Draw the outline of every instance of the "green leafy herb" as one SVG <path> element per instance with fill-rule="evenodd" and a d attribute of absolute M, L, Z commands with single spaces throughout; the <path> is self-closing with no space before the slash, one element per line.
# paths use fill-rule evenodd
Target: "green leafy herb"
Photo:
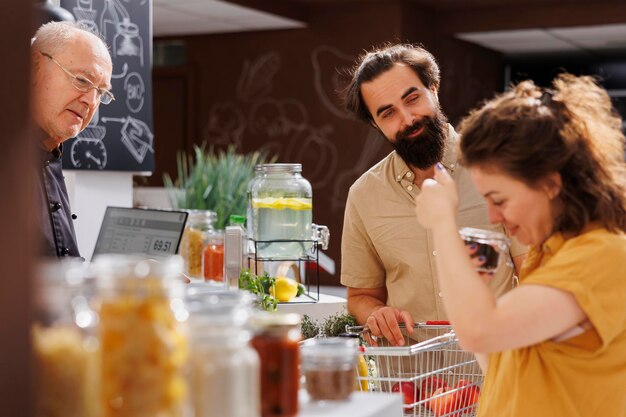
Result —
<path fill-rule="evenodd" d="M 319 335 L 327 337 L 336 337 L 346 332 L 346 326 L 356 326 L 357 324 L 356 319 L 351 315 L 347 313 L 342 313 L 330 316 L 321 323 L 313 320 L 308 315 L 304 315 L 302 320 L 301 331 L 304 339 L 315 337 Z"/>
<path fill-rule="evenodd" d="M 269 294 L 269 288 L 275 284 L 275 278 L 268 276 L 270 275 L 266 272 L 261 277 L 254 274 L 248 269 L 241 271 L 239 279 L 239 288 L 251 292 L 257 296 L 257 305 L 262 309 L 268 311 L 277 311 L 277 299 Z"/>

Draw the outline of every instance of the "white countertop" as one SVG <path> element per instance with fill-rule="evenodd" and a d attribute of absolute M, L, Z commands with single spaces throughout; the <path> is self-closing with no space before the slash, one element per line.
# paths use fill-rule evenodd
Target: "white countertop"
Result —
<path fill-rule="evenodd" d="M 300 412 L 297 417 L 315 417 L 319 416 L 330 417 L 403 417 L 402 400 L 402 395 L 398 394 L 363 392 L 354 392 L 346 401 L 323 401 L 315 402 L 310 400 L 306 390 L 300 390 L 299 394 Z"/>
<path fill-rule="evenodd" d="M 321 321 L 332 315 L 344 313 L 346 310 L 346 299 L 342 297 L 332 295 L 324 294 L 320 292 L 318 301 L 316 302 L 309 300 L 311 302 L 302 302 L 309 299 L 301 296 L 288 303 L 278 303 L 278 311 L 292 313 L 297 313 L 302 315 L 306 314 L 314 320 Z"/>

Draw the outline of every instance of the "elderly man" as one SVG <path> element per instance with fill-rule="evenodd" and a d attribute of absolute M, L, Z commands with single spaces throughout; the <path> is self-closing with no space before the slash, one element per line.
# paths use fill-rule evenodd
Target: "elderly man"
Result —
<path fill-rule="evenodd" d="M 402 322 L 412 329 L 415 322 L 446 319 L 435 268 L 435 253 L 430 233 L 416 222 L 414 214 L 414 200 L 424 179 L 433 177 L 435 164 L 441 162 L 458 184 L 460 198 L 459 225 L 501 231 L 502 227 L 490 225 L 484 200 L 472 184 L 468 172 L 457 164 L 455 152 L 457 136 L 441 110 L 438 99 L 440 76 L 439 68 L 433 56 L 423 48 L 410 45 L 393 45 L 362 55 L 357 63 L 345 97 L 347 109 L 361 119 L 381 132 L 395 150 L 366 172 L 351 186 L 347 200 L 342 241 L 341 283 L 348 287 L 348 309 L 360 323 L 367 325 L 375 336 L 383 336 L 393 344 L 404 344 L 404 338 L 397 323 Z M 513 270 L 512 266 L 502 266 L 492 279 L 490 288 L 499 294 L 512 287 Z M 526 250 L 514 244 L 510 251 L 518 270 Z"/>
<path fill-rule="evenodd" d="M 78 135 L 88 124 L 101 103 L 108 104 L 114 99 L 111 90 L 112 61 L 106 45 L 101 39 L 79 24 L 68 22 L 53 22 L 41 26 L 37 32 L 31 49 L 33 66 L 32 85 L 32 115 L 37 128 L 41 153 L 39 174 L 41 206 L 40 223 L 44 240 L 43 256 L 80 256 L 75 235 L 68 197 L 61 168 L 61 151 L 63 142 Z"/>

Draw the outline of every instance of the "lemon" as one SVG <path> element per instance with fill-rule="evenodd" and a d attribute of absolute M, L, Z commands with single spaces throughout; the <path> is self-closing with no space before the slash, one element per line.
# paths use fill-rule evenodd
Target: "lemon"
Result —
<path fill-rule="evenodd" d="M 291 198 L 280 197 L 282 198 L 264 197 L 266 198 L 253 199 L 252 204 L 253 208 L 262 208 L 280 210 L 286 209 L 297 210 L 312 210 L 312 198 Z"/>
<path fill-rule="evenodd" d="M 358 364 L 357 368 L 359 377 L 364 378 L 368 378 L 368 369 L 366 361 L 364 355 L 358 355 Z M 369 384 L 367 379 L 359 379 L 361 391 L 368 391 Z M 358 390 L 358 385 L 357 388 Z"/>
<path fill-rule="evenodd" d="M 298 290 L 298 283 L 294 280 L 290 278 L 282 276 L 278 276 L 276 279 L 275 285 L 270 288 L 270 294 L 278 299 L 278 301 L 287 302 L 294 298 L 297 294 Z"/>

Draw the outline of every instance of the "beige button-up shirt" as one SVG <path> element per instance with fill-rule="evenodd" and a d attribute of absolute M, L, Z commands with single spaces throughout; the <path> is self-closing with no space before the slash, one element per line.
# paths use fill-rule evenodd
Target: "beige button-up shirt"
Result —
<path fill-rule="evenodd" d="M 341 284 L 355 288 L 375 288 L 386 287 L 388 296 L 387 304 L 410 312 L 416 322 L 431 320 L 446 320 L 439 285 L 436 277 L 435 252 L 431 233 L 418 223 L 415 212 L 414 198 L 421 190 L 413 183 L 414 175 L 402 158 L 394 151 L 364 174 L 351 186 L 346 205 L 342 241 Z M 503 232 L 502 226 L 489 224 L 485 200 L 476 190 L 471 180 L 469 171 L 457 165 L 456 150 L 457 135 L 450 126 L 450 134 L 442 163 L 450 173 L 458 188 L 460 205 L 457 219 L 459 227 L 472 227 Z M 512 287 L 514 270 L 512 266 L 501 267 L 489 285 L 498 296 Z M 513 257 L 526 253 L 527 249 L 514 241 L 510 251 Z"/>

